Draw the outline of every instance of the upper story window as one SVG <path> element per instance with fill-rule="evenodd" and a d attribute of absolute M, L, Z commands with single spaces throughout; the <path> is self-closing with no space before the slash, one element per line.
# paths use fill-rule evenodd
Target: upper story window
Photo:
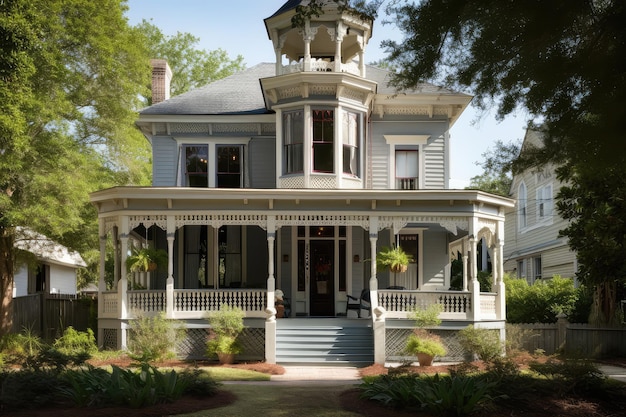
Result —
<path fill-rule="evenodd" d="M 183 150 L 182 154 L 184 158 L 184 165 L 185 169 L 184 176 L 185 181 L 184 186 L 193 187 L 208 187 L 208 145 L 183 145 Z"/>
<path fill-rule="evenodd" d="M 364 132 L 363 113 L 343 108 L 317 108 L 306 106 L 302 109 L 286 110 L 282 112 L 281 118 L 282 124 L 282 174 L 329 174 L 342 175 L 346 178 L 359 178 L 361 174 L 362 160 L 362 150 Z"/>
<path fill-rule="evenodd" d="M 395 189 L 412 190 L 418 189 L 418 174 L 419 170 L 418 165 L 418 150 L 417 145 L 413 147 L 397 147 L 395 153 L 395 183 L 396 181 Z"/>
<path fill-rule="evenodd" d="M 522 181 L 518 188 L 518 224 L 520 229 L 527 227 L 527 190 L 525 185 Z"/>
<path fill-rule="evenodd" d="M 303 161 L 304 161 L 303 152 L 303 141 L 304 125 L 303 110 L 296 110 L 283 113 L 283 132 L 284 154 L 284 171 L 286 174 L 303 172 L 304 168 Z"/>
<path fill-rule="evenodd" d="M 334 110 L 326 109 L 312 109 L 313 125 L 313 171 L 317 172 L 334 173 L 334 154 L 333 150 L 334 136 Z"/>
<path fill-rule="evenodd" d="M 180 158 L 179 185 L 189 187 L 244 188 L 244 145 L 239 144 L 227 145 L 210 143 L 206 144 L 185 144 L 180 147 Z"/>
<path fill-rule="evenodd" d="M 552 219 L 553 202 L 552 195 L 552 185 L 548 184 L 538 188 L 536 193 L 537 211 L 537 221 L 540 222 L 544 221 L 548 221 Z"/>
<path fill-rule="evenodd" d="M 359 157 L 359 141 L 361 125 L 360 120 L 360 114 L 353 112 L 343 111 L 342 126 L 343 157 L 342 164 L 344 174 L 349 174 L 355 176 L 359 176 L 360 172 Z"/>
<path fill-rule="evenodd" d="M 219 188 L 243 188 L 242 163 L 243 150 L 241 146 L 235 146 L 219 145 L 216 147 L 217 159 L 217 181 L 216 186 Z"/>

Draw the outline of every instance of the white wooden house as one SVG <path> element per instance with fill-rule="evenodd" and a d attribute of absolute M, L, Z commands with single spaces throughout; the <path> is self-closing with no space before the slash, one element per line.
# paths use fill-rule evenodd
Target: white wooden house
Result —
<path fill-rule="evenodd" d="M 23 252 L 29 253 L 31 256 L 20 256 L 21 261 L 18 265 L 14 274 L 13 297 L 20 297 L 38 293 L 47 294 L 77 295 L 77 269 L 87 265 L 79 254 L 36 232 L 23 228 L 18 228 L 15 248 Z"/>
<path fill-rule="evenodd" d="M 91 199 L 99 211 L 102 263 L 107 238 L 117 246 L 116 289 L 107 291 L 102 271 L 99 299 L 99 339 L 103 345 L 125 347 L 127 324 L 140 312 L 152 314 L 163 310 L 169 318 L 185 320 L 191 339 L 202 345 L 206 336 L 206 314 L 225 303 L 242 307 L 247 313 L 246 355 L 271 362 L 356 361 L 381 363 L 397 355 L 411 325 L 406 313 L 414 307 L 437 303 L 444 307 L 442 328 L 457 329 L 472 323 L 503 330 L 505 317 L 502 259 L 505 209 L 513 207 L 513 200 L 478 191 L 448 189 L 451 162 L 449 130 L 469 103 L 472 97 L 423 82 L 416 90 L 397 92 L 388 85 L 388 72 L 365 64 L 365 51 L 373 25 L 326 3 L 323 15 L 311 18 L 302 29 L 292 27 L 291 20 L 300 1 L 288 1 L 264 22 L 277 62 L 264 63 L 171 99 L 167 90 L 172 75 L 165 61 L 153 60 L 153 105 L 140 112 L 137 124 L 153 148 L 153 187 L 117 187 L 93 193 Z M 368 339 L 357 343 L 368 351 L 362 355 L 332 345 L 314 359 L 311 342 L 289 336 L 310 327 L 364 328 Z M 169 258 L 167 270 L 140 275 L 127 274 L 122 266 L 131 246 L 147 244 L 167 250 Z M 381 247 L 399 244 L 414 255 L 414 261 L 405 274 L 379 273 L 373 260 Z M 481 294 L 476 277 L 476 243 L 485 238 L 493 262 L 494 292 Z M 364 290 L 371 299 L 371 315 L 361 320 L 347 306 L 347 295 L 359 296 Z M 451 259 L 465 260 L 463 290 L 449 292 Z M 291 303 L 290 318 L 275 320 L 274 290 L 280 289 Z M 201 354 L 203 347 L 190 347 L 188 355 Z"/>
<path fill-rule="evenodd" d="M 556 178 L 555 165 L 549 164 L 539 169 L 532 168 L 514 176 L 511 189 L 511 196 L 516 202 L 516 206 L 506 210 L 504 265 L 505 271 L 513 273 L 519 278 L 525 279 L 531 284 L 540 279 L 549 279 L 556 275 L 566 278 L 574 278 L 577 270 L 576 254 L 569 247 L 567 238 L 559 236 L 559 231 L 567 226 L 567 222 L 558 215 L 555 205 L 555 197 L 563 184 Z M 522 146 L 542 147 L 542 133 L 538 130 L 527 129 Z"/>

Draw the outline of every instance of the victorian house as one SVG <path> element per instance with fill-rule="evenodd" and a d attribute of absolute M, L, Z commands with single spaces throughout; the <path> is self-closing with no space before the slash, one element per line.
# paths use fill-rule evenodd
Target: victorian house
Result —
<path fill-rule="evenodd" d="M 139 314 L 165 313 L 167 317 L 185 322 L 189 338 L 180 351 L 188 356 L 203 355 L 208 325 L 206 314 L 227 303 L 246 310 L 245 358 L 264 359 L 271 363 L 326 361 L 381 363 L 399 355 L 413 322 L 407 319 L 409 310 L 435 303 L 443 305 L 441 333 L 449 334 L 471 323 L 503 331 L 505 318 L 503 274 L 504 213 L 514 201 L 479 191 L 449 189 L 450 157 L 450 129 L 472 97 L 423 82 L 413 91 L 397 91 L 388 85 L 389 72 L 365 64 L 365 51 L 374 23 L 325 3 L 322 15 L 308 19 L 302 28 L 292 26 L 291 19 L 300 0 L 290 0 L 264 21 L 276 58 L 275 63 L 263 63 L 202 87 L 169 99 L 168 85 L 172 75 L 165 61 L 153 60 L 153 105 L 140 112 L 137 124 L 153 148 L 153 187 L 117 187 L 92 193 L 91 200 L 99 211 L 102 265 L 108 239 L 116 247 L 115 288 L 107 288 L 101 271 L 99 302 L 99 342 L 103 346 L 125 347 L 128 323 Z M 145 246 L 165 249 L 169 258 L 165 269 L 145 273 L 128 273 L 123 266 L 131 248 Z M 414 257 L 405 273 L 377 272 L 375 259 L 381 248 L 399 245 Z M 477 279 L 477 242 L 486 241 L 493 265 L 493 293 L 481 293 Z M 450 290 L 450 264 L 457 259 L 464 261 L 461 290 Z M 276 294 L 283 294 L 288 317 L 276 319 Z M 334 333 L 326 341 L 314 339 L 313 331 Z M 355 309 L 348 296 L 353 296 L 363 305 Z"/>

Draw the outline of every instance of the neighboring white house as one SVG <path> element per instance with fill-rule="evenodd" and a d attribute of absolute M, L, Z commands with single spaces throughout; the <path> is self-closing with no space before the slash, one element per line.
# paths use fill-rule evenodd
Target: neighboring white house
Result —
<path fill-rule="evenodd" d="M 80 255 L 38 233 L 21 228 L 18 231 L 15 247 L 22 251 L 30 252 L 35 257 L 35 262 L 23 262 L 16 270 L 14 274 L 14 280 L 13 297 L 19 297 L 37 293 L 54 294 L 68 294 L 75 295 L 77 291 L 77 269 L 87 266 Z"/>
<path fill-rule="evenodd" d="M 348 315 L 347 296 L 369 293 L 373 314 L 363 325 L 373 326 L 375 359 L 379 364 L 391 355 L 392 327 L 411 328 L 406 316 L 413 307 L 441 303 L 444 325 L 456 329 L 475 322 L 484 327 L 504 329 L 505 315 L 502 255 L 505 209 L 514 207 L 510 199 L 478 191 L 449 189 L 450 165 L 450 128 L 469 104 L 472 96 L 425 83 L 410 91 L 397 91 L 388 85 L 389 72 L 366 64 L 365 51 L 374 24 L 326 2 L 323 15 L 309 19 L 303 28 L 292 28 L 291 19 L 301 0 L 290 0 L 264 21 L 277 62 L 262 64 L 169 99 L 169 84 L 172 74 L 165 60 L 153 60 L 153 105 L 141 111 L 137 124 L 153 148 L 153 187 L 117 187 L 92 193 L 91 200 L 99 212 L 102 253 L 110 239 L 116 248 L 115 291 L 107 291 L 104 279 L 104 258 L 102 254 L 99 304 L 99 342 L 104 345 L 125 347 L 127 323 L 139 314 L 162 312 L 198 331 L 197 340 L 205 341 L 206 313 L 225 303 L 241 306 L 261 343 L 261 357 L 271 363 L 292 360 L 281 354 L 281 327 L 290 323 L 299 329 L 321 325 Z M 131 246 L 150 245 L 168 251 L 168 270 L 128 275 L 123 267 Z M 399 244 L 415 258 L 405 274 L 378 272 L 374 260 L 381 247 Z M 481 294 L 477 279 L 477 241 L 485 240 L 493 263 L 494 292 Z M 275 321 L 274 291 L 279 288 L 291 302 L 291 319 Z M 461 291 L 449 291 L 451 260 L 464 259 L 464 280 Z M 340 355 L 329 360 L 346 360 Z"/>
<path fill-rule="evenodd" d="M 525 278 L 531 285 L 538 279 L 552 278 L 555 274 L 568 278 L 574 278 L 577 268 L 576 254 L 570 250 L 567 238 L 559 237 L 559 231 L 568 225 L 558 214 L 555 205 L 555 197 L 563 184 L 556 178 L 555 165 L 549 164 L 540 169 L 532 168 L 514 176 L 511 189 L 511 196 L 516 202 L 515 208 L 507 209 L 505 227 L 504 266 L 505 271 L 515 273 L 518 278 Z M 528 129 L 522 145 L 540 147 L 543 143 L 540 131 Z"/>

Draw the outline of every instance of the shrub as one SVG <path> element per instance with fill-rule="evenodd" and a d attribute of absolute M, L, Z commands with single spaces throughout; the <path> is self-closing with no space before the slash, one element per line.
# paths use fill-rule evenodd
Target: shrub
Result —
<path fill-rule="evenodd" d="M 364 383 L 360 387 L 364 398 L 380 402 L 388 406 L 398 408 L 409 408 L 425 409 L 436 415 L 454 414 L 459 415 L 473 413 L 481 403 L 491 400 L 490 392 L 496 384 L 479 375 L 473 376 L 442 376 L 438 375 L 432 376 L 402 375 L 398 376 L 382 376 Z"/>
<path fill-rule="evenodd" d="M 413 310 L 409 313 L 409 318 L 415 321 L 415 327 L 421 328 L 433 326 L 437 326 L 442 323 L 439 318 L 439 314 L 443 311 L 443 307 L 439 304 L 432 304 L 425 308 L 417 308 Z"/>
<path fill-rule="evenodd" d="M 2 352 L 7 363 L 16 363 L 21 364 L 36 356 L 46 347 L 45 343 L 29 328 L 24 327 L 21 333 L 13 333 L 5 335 L 0 340 L 0 349 Z"/>
<path fill-rule="evenodd" d="M 17 410 L 30 409 L 45 406 L 54 402 L 58 392 L 59 383 L 56 372 L 49 370 L 43 370 L 24 369 L 17 371 L 8 371 L 0 373 L 0 407 L 3 413 Z"/>
<path fill-rule="evenodd" d="M 239 308 L 226 305 L 222 305 L 220 310 L 211 314 L 208 319 L 213 335 L 207 342 L 207 354 L 212 355 L 221 353 L 228 354 L 236 354 L 241 353 L 242 348 L 238 340 L 239 335 L 243 332 L 245 312 Z"/>
<path fill-rule="evenodd" d="M 499 358 L 503 353 L 503 345 L 499 338 L 497 331 L 476 328 L 472 325 L 470 325 L 460 331 L 459 332 L 459 343 L 466 351 L 475 355 L 481 360 L 489 362 Z"/>
<path fill-rule="evenodd" d="M 86 332 L 78 332 L 70 325 L 64 332 L 62 336 L 54 341 L 53 347 L 60 352 L 67 355 L 78 355 L 85 354 L 90 356 L 96 353 L 98 349 L 94 335 L 93 330 L 88 328 Z"/>
<path fill-rule="evenodd" d="M 174 321 L 166 319 L 164 313 L 160 313 L 153 317 L 141 316 L 130 322 L 130 328 L 128 346 L 130 352 L 129 356 L 133 359 L 143 363 L 149 363 L 175 357 L 177 345 L 185 338 L 185 329 Z"/>
<path fill-rule="evenodd" d="M 578 291 L 574 286 L 573 280 L 556 276 L 551 279 L 537 281 L 534 285 L 530 285 L 523 279 L 511 278 L 505 275 L 506 293 L 507 321 L 511 323 L 555 323 L 560 312 L 569 315 L 573 312 L 576 301 L 579 296 Z"/>
<path fill-rule="evenodd" d="M 207 375 L 197 370 L 179 373 L 173 370 L 167 371 L 160 371 L 156 368 L 144 363 L 139 370 L 123 369 L 113 365 L 111 373 L 93 367 L 77 370 L 69 371 L 63 376 L 68 385 L 62 391 L 63 396 L 70 399 L 78 406 L 128 405 L 133 408 L 137 408 L 162 403 L 172 402 L 180 398 L 183 394 L 212 395 L 217 392 L 217 384 Z"/>
<path fill-rule="evenodd" d="M 580 359 L 557 360 L 552 358 L 544 363 L 534 362 L 530 364 L 529 368 L 533 371 L 547 378 L 552 382 L 551 387 L 563 394 L 575 394 L 596 393 L 601 391 L 604 382 L 606 378 L 598 368 L 592 361 Z"/>
<path fill-rule="evenodd" d="M 406 353 L 411 355 L 424 354 L 431 356 L 442 356 L 446 354 L 446 350 L 439 336 L 421 329 L 416 329 L 413 334 L 411 334 L 407 340 L 406 348 L 405 349 Z"/>

